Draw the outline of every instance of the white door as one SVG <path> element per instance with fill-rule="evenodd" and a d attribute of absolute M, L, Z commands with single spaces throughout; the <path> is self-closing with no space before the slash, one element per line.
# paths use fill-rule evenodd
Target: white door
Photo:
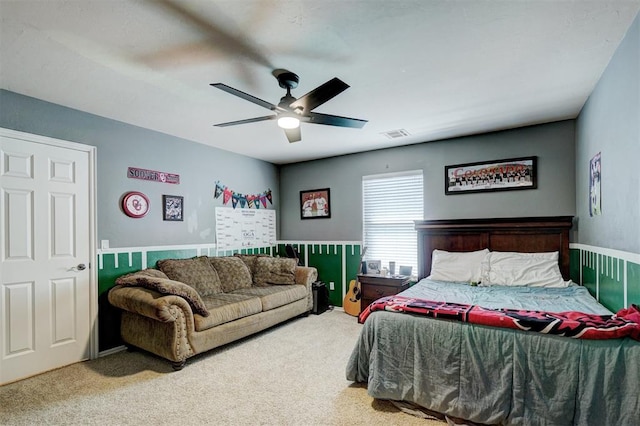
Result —
<path fill-rule="evenodd" d="M 94 280 L 90 267 L 92 259 L 94 234 L 93 206 L 93 165 L 96 148 L 0 129 L 0 174 L 1 184 L 0 213 L 2 225 L 2 243 L 0 250 L 0 384 L 6 383 L 93 357 L 95 351 L 92 330 L 95 321 Z"/>

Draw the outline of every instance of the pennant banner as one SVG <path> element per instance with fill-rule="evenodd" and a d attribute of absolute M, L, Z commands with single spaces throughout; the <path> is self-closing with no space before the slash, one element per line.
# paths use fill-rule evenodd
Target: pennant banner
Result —
<path fill-rule="evenodd" d="M 239 203 L 241 208 L 245 208 L 245 207 L 258 209 L 263 208 L 267 208 L 267 201 L 272 205 L 272 191 L 269 189 L 260 194 L 244 195 L 234 191 L 219 182 L 216 182 L 214 194 L 214 198 L 217 199 L 222 196 L 223 205 L 227 205 L 230 200 L 234 210 Z"/>

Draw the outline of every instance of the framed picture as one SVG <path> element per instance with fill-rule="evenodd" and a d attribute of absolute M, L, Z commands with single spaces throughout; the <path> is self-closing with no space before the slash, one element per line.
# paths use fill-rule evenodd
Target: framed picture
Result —
<path fill-rule="evenodd" d="M 445 195 L 496 191 L 532 189 L 537 188 L 537 157 L 530 157 L 516 158 L 475 163 L 470 163 L 445 166 Z"/>
<path fill-rule="evenodd" d="M 164 208 L 163 210 L 164 214 L 163 219 L 166 221 L 183 221 L 183 196 L 163 195 L 163 204 Z"/>
<path fill-rule="evenodd" d="M 589 211 L 591 217 L 600 215 L 602 214 L 601 209 L 601 153 L 597 153 L 590 161 L 589 191 Z"/>
<path fill-rule="evenodd" d="M 366 273 L 370 275 L 380 275 L 381 273 L 381 260 L 367 260 L 366 263 L 367 271 Z"/>
<path fill-rule="evenodd" d="M 301 219 L 309 219 L 330 218 L 331 216 L 330 201 L 330 188 L 322 188 L 324 189 L 305 190 L 300 192 L 300 211 Z"/>

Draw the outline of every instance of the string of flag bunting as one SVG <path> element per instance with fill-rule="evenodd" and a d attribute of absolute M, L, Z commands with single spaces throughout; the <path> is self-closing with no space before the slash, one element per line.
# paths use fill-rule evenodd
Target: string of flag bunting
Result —
<path fill-rule="evenodd" d="M 272 205 L 272 191 L 269 189 L 260 194 L 248 195 L 241 194 L 234 191 L 219 182 L 216 182 L 214 198 L 217 199 L 222 196 L 223 205 L 227 205 L 231 199 L 233 209 L 235 209 L 239 204 L 241 208 L 246 208 L 244 207 L 260 209 L 262 204 L 262 208 L 267 208 L 267 201 Z"/>

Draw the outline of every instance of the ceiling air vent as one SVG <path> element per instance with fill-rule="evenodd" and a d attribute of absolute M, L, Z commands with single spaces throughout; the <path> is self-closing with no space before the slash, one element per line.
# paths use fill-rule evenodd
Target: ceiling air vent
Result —
<path fill-rule="evenodd" d="M 393 130 L 386 132 L 381 133 L 387 137 L 387 138 L 392 139 L 398 138 L 405 137 L 409 135 L 408 131 L 404 129 L 396 129 L 398 130 Z"/>

